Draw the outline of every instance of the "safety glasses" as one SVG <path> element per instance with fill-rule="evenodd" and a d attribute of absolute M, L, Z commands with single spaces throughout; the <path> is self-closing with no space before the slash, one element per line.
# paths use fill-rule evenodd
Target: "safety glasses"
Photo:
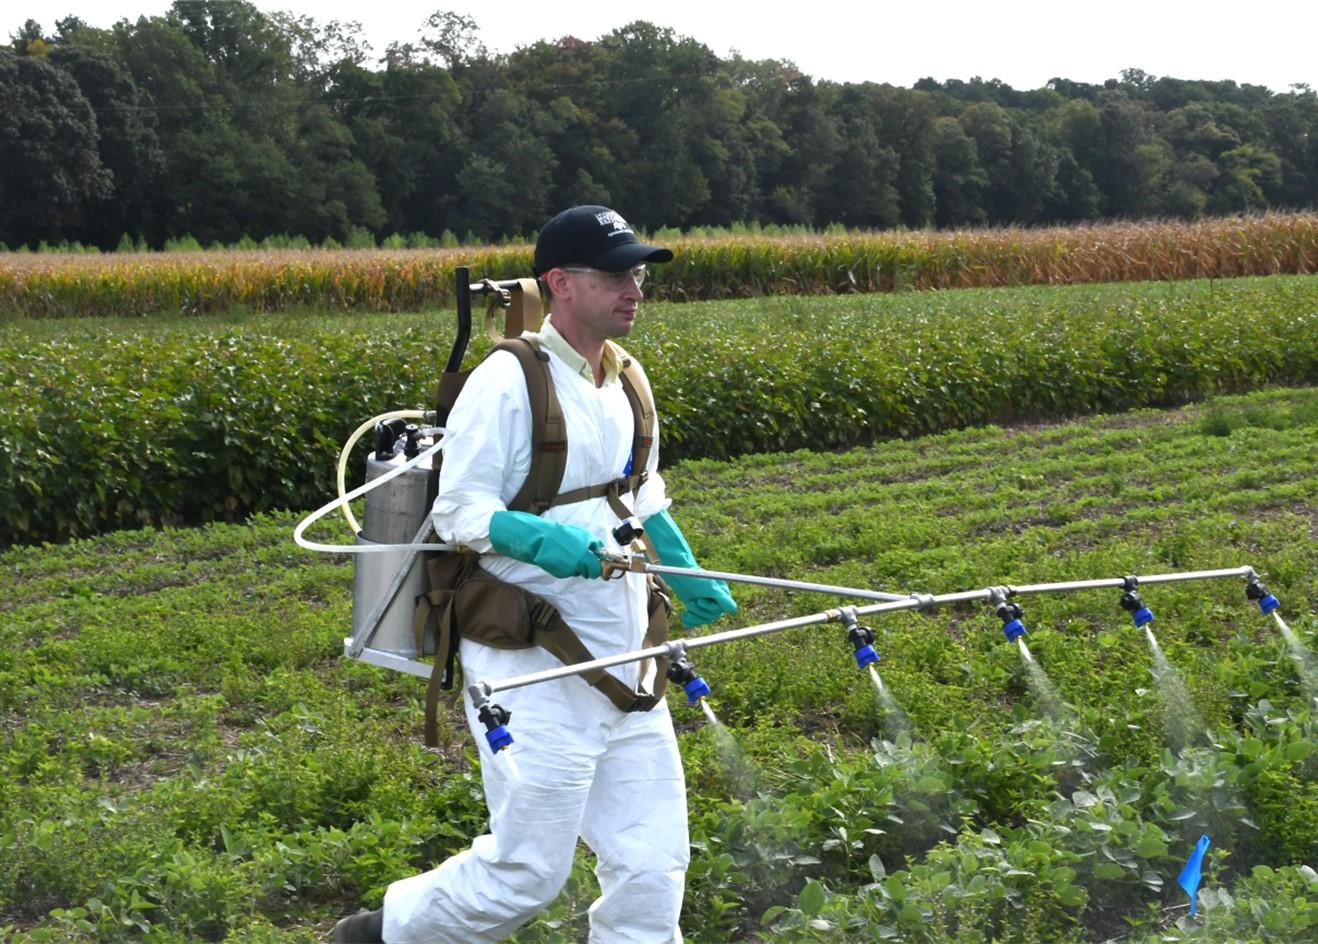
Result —
<path fill-rule="evenodd" d="M 601 284 L 611 291 L 624 291 L 633 281 L 637 288 L 642 287 L 647 277 L 647 266 L 642 264 L 621 272 L 608 272 L 593 268 L 581 266 L 564 266 L 558 267 L 565 271 L 591 274 L 597 277 Z"/>

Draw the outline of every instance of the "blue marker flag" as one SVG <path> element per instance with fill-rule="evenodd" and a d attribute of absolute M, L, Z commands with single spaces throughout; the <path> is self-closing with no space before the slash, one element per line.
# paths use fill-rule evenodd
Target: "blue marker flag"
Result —
<path fill-rule="evenodd" d="M 1178 878 L 1178 883 L 1190 898 L 1190 915 L 1196 914 L 1197 896 L 1197 890 L 1201 880 L 1201 872 L 1203 859 L 1211 841 L 1207 835 L 1203 835 L 1198 841 L 1195 848 Z"/>

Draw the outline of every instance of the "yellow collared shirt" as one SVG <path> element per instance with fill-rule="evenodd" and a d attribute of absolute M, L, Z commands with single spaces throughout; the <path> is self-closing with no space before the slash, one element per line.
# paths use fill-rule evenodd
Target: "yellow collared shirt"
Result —
<path fill-rule="evenodd" d="M 542 344 L 572 369 L 593 385 L 596 381 L 590 363 L 566 341 L 553 325 L 551 316 L 546 316 L 538 336 Z M 621 366 L 618 348 L 610 342 L 606 342 L 603 350 L 602 365 L 604 373 L 604 384 L 608 385 L 618 381 Z"/>

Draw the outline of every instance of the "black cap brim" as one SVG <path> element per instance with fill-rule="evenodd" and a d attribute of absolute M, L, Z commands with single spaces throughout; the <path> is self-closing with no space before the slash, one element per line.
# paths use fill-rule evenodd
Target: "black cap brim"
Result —
<path fill-rule="evenodd" d="M 659 263 L 668 262 L 673 259 L 673 252 L 666 248 L 651 246 L 637 242 L 618 246 L 606 252 L 583 260 L 583 264 L 607 272 L 620 272 L 630 269 L 643 262 L 654 262 Z"/>

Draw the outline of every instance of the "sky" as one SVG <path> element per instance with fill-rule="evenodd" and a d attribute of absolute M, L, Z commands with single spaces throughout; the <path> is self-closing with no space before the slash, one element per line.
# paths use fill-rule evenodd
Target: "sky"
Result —
<path fill-rule="evenodd" d="M 1286 92 L 1294 82 L 1318 88 L 1318 1 L 1242 3 L 1238 0 L 1140 0 L 976 2 L 965 0 L 903 0 L 895 4 L 862 0 L 809 0 L 801 5 L 680 0 L 635 7 L 621 2 L 530 3 L 525 0 L 376 0 L 254 0 L 260 10 L 285 10 L 318 20 L 359 21 L 377 57 L 392 42 L 413 42 L 429 13 L 445 9 L 474 17 L 484 46 L 498 53 L 567 35 L 590 41 L 639 18 L 700 41 L 722 58 L 738 51 L 744 58 L 789 60 L 811 77 L 843 82 L 871 81 L 909 87 L 919 79 L 997 79 L 1018 89 L 1040 88 L 1055 76 L 1092 84 L 1119 77 L 1122 70 L 1136 67 L 1151 75 L 1191 79 L 1230 79 Z M 73 13 L 94 27 L 108 26 L 119 19 L 162 14 L 168 0 L 5 0 L 1 25 L 7 37 L 30 17 L 52 32 L 56 20 Z"/>

